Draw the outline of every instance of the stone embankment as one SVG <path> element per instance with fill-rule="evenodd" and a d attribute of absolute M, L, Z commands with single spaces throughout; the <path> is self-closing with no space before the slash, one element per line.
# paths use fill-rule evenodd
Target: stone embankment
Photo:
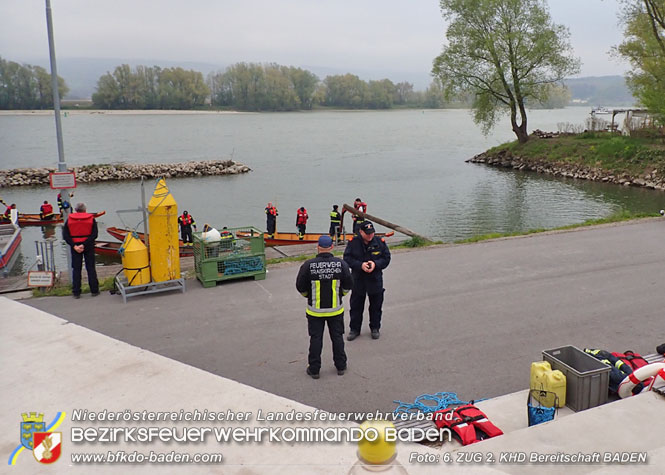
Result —
<path fill-rule="evenodd" d="M 605 170 L 573 164 L 552 162 L 546 159 L 538 159 L 521 157 L 514 155 L 509 151 L 504 150 L 494 154 L 482 153 L 467 160 L 470 163 L 480 163 L 495 166 L 520 170 L 532 171 L 562 177 L 581 179 L 616 184 L 626 186 L 636 186 L 665 191 L 665 176 L 659 176 L 657 169 L 639 176 L 630 176 L 625 173 L 618 174 Z"/>
<path fill-rule="evenodd" d="M 158 164 L 112 164 L 90 165 L 75 167 L 69 171 L 75 171 L 77 183 L 86 183 L 112 181 L 131 180 L 145 178 L 193 177 L 197 176 L 232 175 L 248 172 L 252 169 L 245 165 L 231 160 L 210 160 L 208 161 L 194 161 L 178 163 Z M 53 168 L 22 168 L 24 169 L 0 170 L 0 187 L 49 185 L 49 174 L 57 170 Z"/>

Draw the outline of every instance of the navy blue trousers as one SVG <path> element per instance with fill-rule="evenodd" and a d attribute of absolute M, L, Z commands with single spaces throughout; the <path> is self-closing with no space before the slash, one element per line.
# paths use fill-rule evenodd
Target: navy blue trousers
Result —
<path fill-rule="evenodd" d="M 374 283 L 368 286 L 364 279 L 354 279 L 354 284 L 350 299 L 350 319 L 349 326 L 351 331 L 360 333 L 362 325 L 365 302 L 367 296 L 369 300 L 369 326 L 371 330 L 374 329 L 379 330 L 381 326 L 382 308 L 385 290 L 382 286 L 382 282 L 379 284 Z"/>
<path fill-rule="evenodd" d="M 344 327 L 343 314 L 332 317 L 316 317 L 307 315 L 308 323 L 308 331 L 310 338 L 308 361 L 311 373 L 319 373 L 321 366 L 321 355 L 323 344 L 323 335 L 326 322 L 332 343 L 333 357 L 334 364 L 337 369 L 346 369 L 347 363 L 347 359 L 344 348 L 344 339 L 343 341 Z"/>

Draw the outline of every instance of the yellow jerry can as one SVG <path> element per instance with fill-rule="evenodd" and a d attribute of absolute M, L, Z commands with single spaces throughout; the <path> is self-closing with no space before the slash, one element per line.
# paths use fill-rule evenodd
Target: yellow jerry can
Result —
<path fill-rule="evenodd" d="M 148 249 L 135 233 L 128 233 L 125 238 L 120 251 L 124 273 L 130 286 L 142 285 L 150 283 L 150 270 Z"/>
<path fill-rule="evenodd" d="M 160 179 L 157 184 L 153 195 L 148 204 L 149 220 L 149 247 L 151 271 L 153 282 L 162 282 L 180 278 L 180 266 L 177 203 L 169 191 L 164 179 Z"/>
<path fill-rule="evenodd" d="M 556 407 L 564 407 L 566 400 L 566 377 L 560 370 L 552 370 L 549 362 L 546 361 L 532 362 L 531 368 L 530 389 L 546 391 L 551 393 L 555 393 L 558 398 L 558 402 Z M 542 405 L 548 407 L 554 407 L 554 396 L 550 394 L 543 394 L 542 396 L 534 395 Z"/>

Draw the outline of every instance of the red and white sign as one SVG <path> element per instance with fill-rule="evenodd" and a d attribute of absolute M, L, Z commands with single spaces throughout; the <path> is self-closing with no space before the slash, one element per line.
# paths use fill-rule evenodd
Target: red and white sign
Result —
<path fill-rule="evenodd" d="M 54 172 L 49 174 L 50 181 L 50 185 L 52 189 L 65 189 L 76 188 L 76 178 L 74 172 Z"/>
<path fill-rule="evenodd" d="M 61 449 L 62 437 L 61 432 L 33 432 L 33 455 L 38 462 L 45 464 L 49 464 L 57 461 L 61 454 Z"/>

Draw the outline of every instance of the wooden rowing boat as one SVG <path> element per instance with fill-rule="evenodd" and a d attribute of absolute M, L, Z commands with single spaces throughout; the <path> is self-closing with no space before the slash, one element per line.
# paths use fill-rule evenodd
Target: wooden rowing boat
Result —
<path fill-rule="evenodd" d="M 303 239 L 300 239 L 298 233 L 288 233 L 276 232 L 274 235 L 270 236 L 264 232 L 264 239 L 266 246 L 280 246 L 287 245 L 310 244 L 316 244 L 321 236 L 328 235 L 327 233 L 307 233 L 303 235 Z M 352 240 L 353 236 L 353 233 L 347 233 L 339 237 L 340 242 Z M 394 235 L 394 231 L 387 233 L 376 233 L 377 236 L 382 237 L 389 237 Z M 239 237 L 248 237 L 251 235 L 242 231 L 237 231 L 236 234 Z"/>
<path fill-rule="evenodd" d="M 50 219 L 42 219 L 39 213 L 19 213 L 18 219 L 18 223 L 20 227 L 33 226 L 40 226 L 55 225 L 63 222 L 62 215 L 58 213 L 54 214 Z M 101 211 L 93 214 L 96 218 L 101 216 L 105 214 L 105 211 Z"/>
<path fill-rule="evenodd" d="M 101 241 L 97 240 L 99 241 L 95 241 L 95 245 L 94 249 L 96 254 L 110 256 L 117 256 L 119 250 L 123 243 L 119 242 L 111 241 Z M 181 257 L 193 256 L 193 247 L 185 246 L 181 246 L 179 253 Z"/>

